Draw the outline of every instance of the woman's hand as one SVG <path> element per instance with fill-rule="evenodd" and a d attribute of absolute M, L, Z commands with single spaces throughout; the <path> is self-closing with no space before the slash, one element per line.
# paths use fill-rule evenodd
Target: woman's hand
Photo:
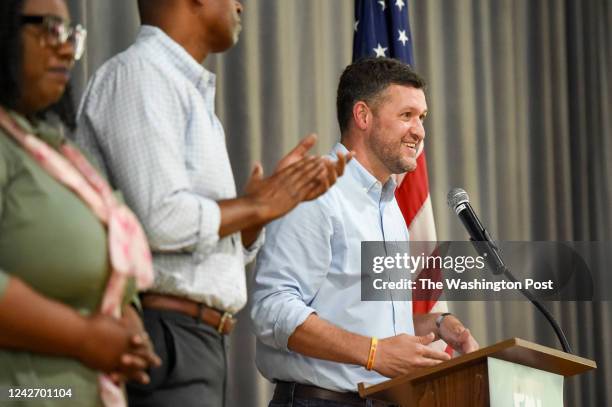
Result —
<path fill-rule="evenodd" d="M 132 380 L 142 383 L 148 383 L 149 377 L 146 371 L 151 366 L 156 367 L 161 364 L 159 357 L 154 353 L 152 344 L 142 325 L 140 318 L 134 309 L 128 306 L 124 310 L 124 314 L 121 320 L 97 313 L 88 319 L 88 334 L 77 356 L 86 366 L 110 374 L 114 381 Z"/>
<path fill-rule="evenodd" d="M 121 366 L 119 371 L 133 369 L 137 369 L 142 366 L 143 361 L 147 363 L 146 371 L 150 367 L 159 367 L 161 364 L 161 360 L 155 352 L 150 338 L 145 329 L 140 316 L 132 306 L 124 306 L 123 315 L 121 322 L 129 331 L 133 333 L 130 339 L 132 347 L 132 351 L 122 355 L 120 360 Z M 147 384 L 150 379 L 147 373 L 141 370 L 135 373 L 131 379 L 143 384 Z M 124 375 L 123 378 L 118 371 L 110 375 L 118 380 L 126 380 L 131 378 Z"/>

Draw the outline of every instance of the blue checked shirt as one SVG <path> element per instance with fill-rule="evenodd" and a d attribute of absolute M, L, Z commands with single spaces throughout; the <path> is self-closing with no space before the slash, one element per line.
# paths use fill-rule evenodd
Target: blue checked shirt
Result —
<path fill-rule="evenodd" d="M 269 224 L 266 231 L 266 243 L 259 254 L 251 297 L 251 319 L 257 337 L 256 360 L 258 368 L 265 377 L 271 380 L 293 381 L 339 391 L 357 391 L 358 382 L 377 383 L 387 379 L 373 371 L 368 371 L 362 366 L 343 364 L 307 357 L 289 350 L 287 344 L 292 333 L 312 313 L 346 330 L 363 335 L 383 338 L 403 333 L 414 335 L 412 316 L 412 303 L 404 298 L 390 301 L 361 301 L 360 260 L 362 241 L 408 241 L 408 231 L 394 195 L 395 184 L 391 178 L 384 186 L 354 158 L 347 166 L 344 174 L 328 192 L 314 201 L 303 203 L 287 215 Z M 334 151 L 348 152 L 342 144 L 337 144 Z"/>
<path fill-rule="evenodd" d="M 114 187 L 121 190 L 128 205 L 133 209 L 145 228 L 153 252 L 155 275 L 153 292 L 177 295 L 195 300 L 224 311 L 236 312 L 246 304 L 245 262 L 252 260 L 263 241 L 263 233 L 248 251 L 243 249 L 239 233 L 219 239 L 220 211 L 217 201 L 236 197 L 235 183 L 226 147 L 224 131 L 214 111 L 215 76 L 206 70 L 178 44 L 157 27 L 143 26 L 134 44 L 124 52 L 112 58 L 97 71 L 89 83 L 79 110 L 76 141 L 93 156 Z"/>

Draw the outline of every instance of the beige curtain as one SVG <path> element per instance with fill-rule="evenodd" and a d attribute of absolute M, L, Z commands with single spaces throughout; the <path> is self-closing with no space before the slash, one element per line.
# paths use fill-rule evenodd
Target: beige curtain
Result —
<path fill-rule="evenodd" d="M 417 69 L 428 81 L 427 147 L 432 201 L 440 239 L 465 239 L 465 233 L 446 205 L 446 192 L 458 185 L 469 192 L 473 205 L 496 238 L 503 240 L 612 240 L 612 126 L 610 115 L 612 104 L 612 6 L 608 0 L 416 0 L 409 3 Z M 318 153 L 325 153 L 338 138 L 335 110 L 335 91 L 339 75 L 352 56 L 353 0 L 244 0 L 243 31 L 239 44 L 227 53 L 209 58 L 206 65 L 218 75 L 217 110 L 226 130 L 229 150 L 239 186 L 243 185 L 254 161 L 261 161 L 267 170 L 307 132 L 319 133 Z M 566 388 L 566 406 L 612 406 L 612 309 L 611 303 L 547 303 L 564 328 L 577 354 L 597 360 L 598 371 L 570 381 Z M 75 76 L 75 87 L 79 96 L 87 79 L 104 60 L 131 44 L 138 27 L 136 0 L 68 0 L 76 20 L 84 22 L 89 30 L 88 51 Z M 450 306 L 472 329 L 483 346 L 515 335 L 553 347 L 559 346 L 550 328 L 530 304 L 521 302 L 487 303 L 456 302 Z M 266 406 L 272 388 L 257 372 L 253 361 L 254 343 L 245 312 L 231 341 L 230 406 Z"/>

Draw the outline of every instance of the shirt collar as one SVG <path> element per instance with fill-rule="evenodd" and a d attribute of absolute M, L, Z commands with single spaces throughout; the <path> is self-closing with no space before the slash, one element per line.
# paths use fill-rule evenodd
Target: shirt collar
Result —
<path fill-rule="evenodd" d="M 385 202 L 391 201 L 394 197 L 395 190 L 397 185 L 392 176 L 384 185 L 373 175 L 354 157 L 347 165 L 345 171 L 345 176 L 349 176 L 355 180 L 373 199 Z M 333 152 L 347 154 L 348 150 L 342 143 L 338 143 L 333 147 Z"/>
<path fill-rule="evenodd" d="M 198 88 L 202 85 L 209 88 L 215 86 L 216 78 L 215 74 L 207 70 L 187 52 L 184 48 L 165 33 L 164 31 L 157 27 L 149 25 L 141 25 L 136 41 L 144 41 L 150 39 L 158 44 L 167 52 L 168 57 L 168 62 L 185 75 Z"/>

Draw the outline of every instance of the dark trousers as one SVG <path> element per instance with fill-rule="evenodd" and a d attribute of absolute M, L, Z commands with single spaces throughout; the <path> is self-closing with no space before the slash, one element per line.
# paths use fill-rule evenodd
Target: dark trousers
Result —
<path fill-rule="evenodd" d="M 129 407 L 165 407 L 170 406 L 193 407 L 224 407 L 227 377 L 226 339 L 212 327 L 190 316 L 172 311 L 145 309 L 143 317 L 144 324 L 156 351 L 162 360 L 162 367 L 150 370 L 151 383 L 144 385 L 130 383 L 127 387 Z"/>
<path fill-rule="evenodd" d="M 353 407 L 353 405 L 349 405 L 340 403 L 334 401 L 330 401 L 310 398 L 310 399 L 295 398 L 291 401 L 278 403 L 274 401 L 274 400 L 270 402 L 268 407 Z"/>
<path fill-rule="evenodd" d="M 395 407 L 379 401 L 358 399 L 344 402 L 340 401 L 334 401 L 316 397 L 309 397 L 301 395 L 305 392 L 299 389 L 300 385 L 295 383 L 279 382 L 275 390 L 273 398 L 270 402 L 268 407 Z M 356 394 L 354 397 L 357 398 Z"/>
<path fill-rule="evenodd" d="M 273 400 L 269 403 L 269 407 L 354 407 L 354 404 L 345 404 L 333 401 L 309 398 L 310 399 L 299 398 L 295 398 L 289 401 L 283 402 L 277 402 Z M 366 406 L 372 406 L 371 401 L 366 401 Z"/>

